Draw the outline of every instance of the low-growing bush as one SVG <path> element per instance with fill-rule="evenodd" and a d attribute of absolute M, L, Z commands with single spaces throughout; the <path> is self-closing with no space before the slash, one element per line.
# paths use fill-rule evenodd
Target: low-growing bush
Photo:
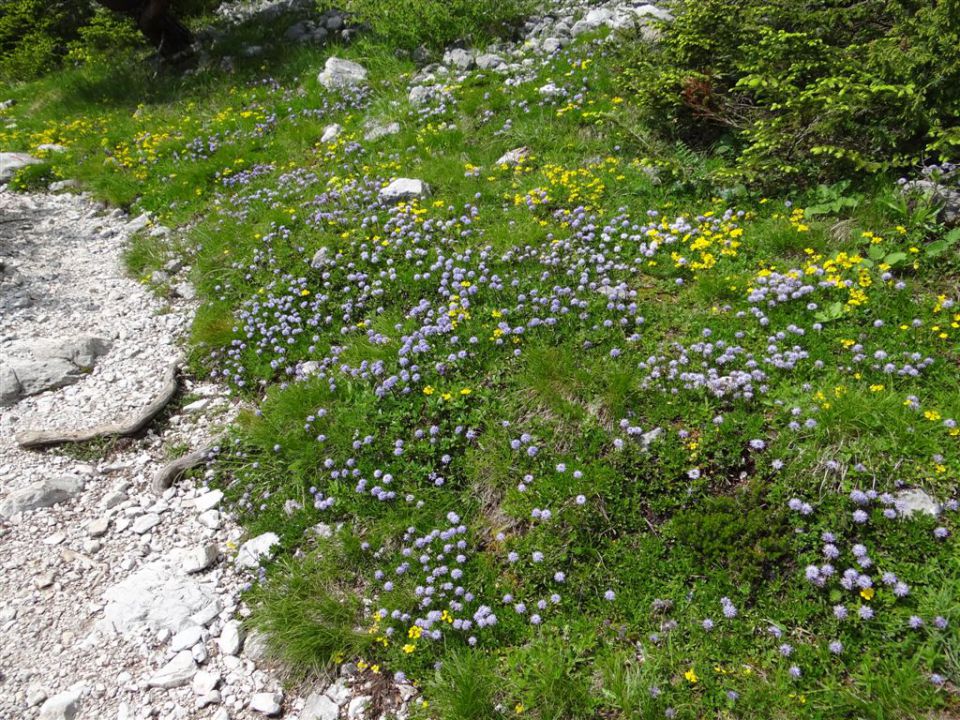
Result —
<path fill-rule="evenodd" d="M 790 564 L 789 530 L 782 512 L 768 506 L 757 491 L 746 491 L 733 496 L 718 496 L 709 499 L 697 508 L 678 513 L 671 521 L 669 531 L 680 547 L 690 551 L 703 565 L 705 569 L 719 568 L 747 582 L 755 582 L 769 577 L 775 572 L 783 572 Z"/>
<path fill-rule="evenodd" d="M 670 136 L 704 148 L 724 137 L 732 139 L 738 152 L 736 174 L 752 182 L 768 186 L 807 181 L 828 181 L 853 172 L 875 173 L 928 161 L 956 158 L 960 152 L 960 3 L 928 0 L 808 0 L 775 4 L 763 0 L 679 0 L 675 6 L 676 20 L 663 28 L 662 41 L 653 46 L 640 42 L 630 44 L 624 81 L 638 101 L 643 119 Z"/>

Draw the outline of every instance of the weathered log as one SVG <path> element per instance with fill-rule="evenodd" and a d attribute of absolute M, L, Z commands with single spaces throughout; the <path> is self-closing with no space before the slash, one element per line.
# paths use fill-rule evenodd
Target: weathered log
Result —
<path fill-rule="evenodd" d="M 82 443 L 105 438 L 131 436 L 143 430 L 166 406 L 176 396 L 178 389 L 178 364 L 174 363 L 169 367 L 164 386 L 159 396 L 148 405 L 142 408 L 131 418 L 123 422 L 102 424 L 83 430 L 29 430 L 17 433 L 16 440 L 22 448 L 37 448 L 69 443 Z"/>

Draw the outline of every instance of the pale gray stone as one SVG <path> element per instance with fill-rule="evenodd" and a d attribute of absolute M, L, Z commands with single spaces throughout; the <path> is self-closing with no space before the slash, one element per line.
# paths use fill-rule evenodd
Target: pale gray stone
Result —
<path fill-rule="evenodd" d="M 371 121 L 366 124 L 367 130 L 363 138 L 367 141 L 374 141 L 386 136 L 398 134 L 401 130 L 401 125 L 397 122 L 386 123 L 377 121 Z"/>
<path fill-rule="evenodd" d="M 30 165 L 40 163 L 40 160 L 25 153 L 15 152 L 0 152 L 0 185 L 7 183 L 13 178 L 14 174 L 22 168 Z"/>
<path fill-rule="evenodd" d="M 282 694 L 278 692 L 265 692 L 255 694 L 252 698 L 250 704 L 251 709 L 262 714 L 269 716 L 275 716 L 281 713 Z"/>
<path fill-rule="evenodd" d="M 57 181 L 50 183 L 49 188 L 50 192 L 56 193 L 62 191 L 79 187 L 79 183 L 73 179 L 67 179 L 65 180 Z"/>
<path fill-rule="evenodd" d="M 126 501 L 128 497 L 126 493 L 121 491 L 112 491 L 103 497 L 101 501 L 101 507 L 105 509 L 110 509 Z"/>
<path fill-rule="evenodd" d="M 104 607 L 101 629 L 132 637 L 147 629 L 155 632 L 164 629 L 174 634 L 191 625 L 206 625 L 220 610 L 212 583 L 200 583 L 194 577 L 182 575 L 183 552 L 176 552 L 143 566 L 119 583 L 110 587 L 103 593 Z"/>
<path fill-rule="evenodd" d="M 348 720 L 361 720 L 364 716 L 371 702 L 372 698 L 368 696 L 361 695 L 353 698 L 350 700 L 347 711 L 347 716 Z"/>
<path fill-rule="evenodd" d="M 467 50 L 458 48 L 454 48 L 444 53 L 443 60 L 443 64 L 455 67 L 462 70 L 468 70 L 475 66 L 474 54 Z"/>
<path fill-rule="evenodd" d="M 211 543 L 194 548 L 187 553 L 184 560 L 183 567 L 184 572 L 189 574 L 202 572 L 207 569 L 216 562 L 220 551 L 215 543 Z"/>
<path fill-rule="evenodd" d="M 90 537 L 96 538 L 105 535 L 109 529 L 110 521 L 110 517 L 102 517 L 90 521 L 87 525 L 87 532 Z"/>
<path fill-rule="evenodd" d="M 202 628 L 197 625 L 192 625 L 181 630 L 172 637 L 170 643 L 170 649 L 175 652 L 179 652 L 183 650 L 189 649 L 201 641 L 203 632 Z"/>
<path fill-rule="evenodd" d="M 411 88 L 408 95 L 408 99 L 411 104 L 418 107 L 426 105 L 430 102 L 434 94 L 433 88 L 425 86 L 418 85 Z"/>
<path fill-rule="evenodd" d="M 939 515 L 941 511 L 941 506 L 936 500 L 924 491 L 920 489 L 909 489 L 900 491 L 894 494 L 894 498 L 895 508 L 901 516 L 908 518 L 917 513 L 929 515 L 935 517 Z"/>
<path fill-rule="evenodd" d="M 306 699 L 303 709 L 300 714 L 301 720 L 338 720 L 339 716 L 339 705 L 326 695 L 320 692 L 316 691 L 309 695 Z"/>
<path fill-rule="evenodd" d="M 225 655 L 238 655 L 242 647 L 245 636 L 245 631 L 241 623 L 235 620 L 231 620 L 224 625 L 219 638 L 218 643 L 221 653 Z"/>
<path fill-rule="evenodd" d="M 496 165 L 516 166 L 530 156 L 530 150 L 526 147 L 520 147 L 511 150 L 502 155 L 497 161 Z"/>
<path fill-rule="evenodd" d="M 329 251 L 326 246 L 319 248 L 313 256 L 311 262 L 311 267 L 315 269 L 321 269 L 329 263 L 329 256 L 328 258 Z"/>
<path fill-rule="evenodd" d="M 46 688 L 39 684 L 35 683 L 28 686 L 26 695 L 28 707 L 34 707 L 39 705 L 48 698 L 49 694 Z"/>
<path fill-rule="evenodd" d="M 268 642 L 267 638 L 264 634 L 254 630 L 250 632 L 244 641 L 243 646 L 243 651 L 245 656 L 255 661 L 263 660 L 267 655 L 268 651 Z"/>
<path fill-rule="evenodd" d="M 336 140 L 342 132 L 342 126 L 335 123 L 326 126 L 321 137 L 321 142 L 326 143 L 330 143 Z"/>
<path fill-rule="evenodd" d="M 201 513 L 216 508 L 221 502 L 224 496 L 223 491 L 216 489 L 199 496 L 194 499 L 194 506 L 197 511 Z"/>
<path fill-rule="evenodd" d="M 244 568 L 257 568 L 260 564 L 261 560 L 273 558 L 273 547 L 279 543 L 279 537 L 274 533 L 268 532 L 251 539 L 242 544 L 235 560 L 235 564 L 239 567 Z"/>
<path fill-rule="evenodd" d="M 328 89 L 337 89 L 355 86 L 365 83 L 367 76 L 367 71 L 363 66 L 355 62 L 335 57 L 329 57 L 326 62 L 324 70 L 318 75 L 318 80 L 322 86 Z"/>
<path fill-rule="evenodd" d="M 78 692 L 72 691 L 67 691 L 56 695 L 46 700 L 41 707 L 39 713 L 39 720 L 74 720 L 77 716 L 80 705 L 80 696 Z"/>
<path fill-rule="evenodd" d="M 171 660 L 153 674 L 147 681 L 148 686 L 152 687 L 169 689 L 183 686 L 189 684 L 197 671 L 197 667 L 189 649 L 180 652 Z"/>
<path fill-rule="evenodd" d="M 146 513 L 135 520 L 130 529 L 135 533 L 143 535 L 148 532 L 160 523 L 160 516 L 155 513 Z"/>
<path fill-rule="evenodd" d="M 663 435 L 663 428 L 657 427 L 645 433 L 641 437 L 641 443 L 644 449 L 646 449 Z"/>
<path fill-rule="evenodd" d="M 429 188 L 422 180 L 409 178 L 398 178 L 380 190 L 379 195 L 380 200 L 387 203 L 393 203 L 415 199 L 422 199 L 429 196 Z"/>
<path fill-rule="evenodd" d="M 58 359 L 26 360 L 16 359 L 3 360 L 5 370 L 0 376 L 0 405 L 10 405 L 21 397 L 37 394 L 49 390 L 58 389 L 77 382 L 83 377 L 79 368 L 66 360 Z"/>
<path fill-rule="evenodd" d="M 506 64 L 505 60 L 499 55 L 491 53 L 480 54 L 476 59 L 476 64 L 479 69 L 486 70 L 495 69 Z"/>
<path fill-rule="evenodd" d="M 221 681 L 221 675 L 218 673 L 214 673 L 203 670 L 199 670 L 195 675 L 192 681 L 192 687 L 195 693 L 199 696 L 207 695 L 215 690 Z"/>
<path fill-rule="evenodd" d="M 199 708 L 203 708 L 213 704 L 219 704 L 222 698 L 220 692 L 215 690 L 198 697 L 196 701 L 196 706 Z"/>
<path fill-rule="evenodd" d="M 221 520 L 219 511 L 214 509 L 215 510 L 209 510 L 198 515 L 197 519 L 199 523 L 205 527 L 216 530 L 220 527 Z"/>
<path fill-rule="evenodd" d="M 202 412 L 209 407 L 212 401 L 210 398 L 201 398 L 182 407 L 182 413 L 187 414 L 197 414 Z"/>
<path fill-rule="evenodd" d="M 73 476 L 63 476 L 42 481 L 10 493 L 0 504 L 0 516 L 10 518 L 17 513 L 51 506 L 69 499 L 79 494 L 83 488 L 83 480 Z"/>

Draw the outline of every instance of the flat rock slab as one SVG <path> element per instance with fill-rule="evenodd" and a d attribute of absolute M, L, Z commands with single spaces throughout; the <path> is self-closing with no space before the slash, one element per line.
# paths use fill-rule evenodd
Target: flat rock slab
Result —
<path fill-rule="evenodd" d="M 88 335 L 83 335 L 74 338 L 59 340 L 38 340 L 13 346 L 9 352 L 15 357 L 5 357 L 0 362 L 0 406 L 10 405 L 23 397 L 67 386 L 77 382 L 94 367 L 96 360 L 109 350 L 110 342 L 104 338 Z"/>
<path fill-rule="evenodd" d="M 192 625 L 202 625 L 206 623 L 196 621 L 205 609 L 214 605 L 216 598 L 213 584 L 199 582 L 193 577 L 187 576 L 182 569 L 183 557 L 181 553 L 172 553 L 163 559 L 147 564 L 121 582 L 107 589 L 102 596 L 106 603 L 103 620 L 99 625 L 101 630 L 134 638 L 145 629 L 154 632 L 165 629 L 175 634 Z"/>
<path fill-rule="evenodd" d="M 79 494 L 83 488 L 83 482 L 79 478 L 71 476 L 62 477 L 45 480 L 10 493 L 0 504 L 0 516 L 8 518 L 22 512 L 51 506 L 69 499 Z"/>

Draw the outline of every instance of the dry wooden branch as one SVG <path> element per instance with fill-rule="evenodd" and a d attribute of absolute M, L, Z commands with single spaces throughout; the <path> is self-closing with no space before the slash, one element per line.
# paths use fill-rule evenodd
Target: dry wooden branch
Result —
<path fill-rule="evenodd" d="M 172 461 L 159 470 L 152 480 L 152 487 L 154 492 L 159 495 L 179 480 L 186 471 L 200 464 L 205 461 L 214 443 L 201 449 Z"/>
<path fill-rule="evenodd" d="M 157 416 L 176 395 L 178 388 L 178 364 L 174 363 L 169 368 L 163 389 L 156 399 L 148 405 L 142 408 L 131 418 L 124 422 L 102 424 L 83 430 L 29 430 L 18 433 L 15 439 L 22 448 L 38 448 L 69 443 L 82 443 L 104 438 L 129 436 L 140 432 Z"/>

